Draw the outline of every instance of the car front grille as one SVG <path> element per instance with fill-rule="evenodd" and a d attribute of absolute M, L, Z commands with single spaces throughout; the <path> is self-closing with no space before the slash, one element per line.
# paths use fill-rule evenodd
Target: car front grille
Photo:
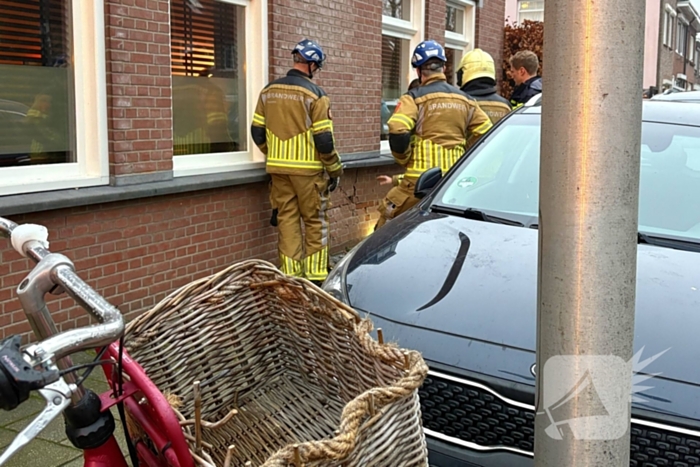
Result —
<path fill-rule="evenodd" d="M 437 434 L 444 441 L 481 451 L 504 450 L 531 456 L 534 448 L 534 410 L 532 406 L 505 398 L 483 385 L 431 371 L 419 392 L 424 426 L 428 435 Z M 633 419 L 632 423 L 630 467 L 683 467 L 700 466 L 700 436 L 694 432 Z"/>

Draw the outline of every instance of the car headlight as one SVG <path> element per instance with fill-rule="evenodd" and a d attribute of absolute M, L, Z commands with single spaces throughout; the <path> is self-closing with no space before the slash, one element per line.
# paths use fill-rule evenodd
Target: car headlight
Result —
<path fill-rule="evenodd" d="M 353 255 L 359 246 L 358 246 L 345 255 L 335 266 L 331 271 L 322 286 L 323 290 L 345 304 L 350 305 L 346 284 L 346 278 L 347 268 Z"/>

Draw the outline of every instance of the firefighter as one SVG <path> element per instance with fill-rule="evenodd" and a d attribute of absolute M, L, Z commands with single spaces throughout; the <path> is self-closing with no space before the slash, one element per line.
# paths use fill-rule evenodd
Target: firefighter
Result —
<path fill-rule="evenodd" d="M 462 91 L 477 102 L 479 106 L 489 117 L 494 125 L 510 112 L 512 107 L 508 100 L 498 94 L 496 90 L 496 76 L 494 60 L 490 54 L 478 48 L 466 54 L 461 61 L 460 68 L 457 74 L 457 81 Z"/>
<path fill-rule="evenodd" d="M 389 122 L 389 141 L 393 157 L 398 164 L 406 167 L 406 173 L 393 179 L 398 185 L 391 189 L 379 207 L 380 217 L 375 229 L 417 204 L 418 200 L 414 195 L 415 183 L 422 173 L 433 167 L 440 167 L 445 173 L 457 161 L 474 142 L 492 127 L 492 123 L 479 106 L 459 89 L 447 83 L 444 71 L 447 60 L 442 46 L 435 41 L 429 40 L 419 44 L 413 53 L 412 62 L 421 84 L 402 96 Z"/>
<path fill-rule="evenodd" d="M 510 100 L 511 104 L 515 109 L 527 103 L 533 97 L 542 92 L 542 78 L 537 73 L 539 66 L 539 58 L 533 51 L 525 50 L 517 53 L 510 58 L 510 67 L 509 74 L 517 86 L 513 91 Z"/>
<path fill-rule="evenodd" d="M 282 272 L 288 275 L 307 278 L 318 286 L 327 278 L 329 261 L 329 221 L 327 211 L 330 204 L 330 192 L 334 190 L 343 169 L 339 155 L 334 145 L 333 125 L 329 98 L 321 88 L 312 82 L 315 73 L 322 68 L 325 58 L 324 52 L 316 42 L 304 38 L 292 51 L 294 66 L 285 76 L 268 84 L 260 94 L 251 127 L 251 132 L 254 142 L 266 156 L 266 169 L 271 177 L 271 205 L 277 210 L 275 222 L 279 230 L 279 255 Z M 302 236 L 302 221 L 304 226 L 304 236 Z M 324 172 L 328 174 L 329 179 L 325 179 Z"/>

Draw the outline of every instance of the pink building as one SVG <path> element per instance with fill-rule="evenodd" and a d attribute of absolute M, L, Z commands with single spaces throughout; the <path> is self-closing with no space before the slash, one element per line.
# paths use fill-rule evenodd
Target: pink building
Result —
<path fill-rule="evenodd" d="M 645 48 L 643 88 L 647 89 L 655 85 L 662 89 L 685 90 L 700 89 L 700 33 L 700 13 L 691 0 L 646 0 Z M 505 13 L 506 23 L 514 24 L 526 20 L 543 21 L 546 0 L 506 0 Z"/>

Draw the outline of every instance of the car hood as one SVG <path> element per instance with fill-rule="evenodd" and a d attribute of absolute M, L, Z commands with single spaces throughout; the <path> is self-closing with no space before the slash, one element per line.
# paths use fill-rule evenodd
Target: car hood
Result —
<path fill-rule="evenodd" d="M 351 305 L 378 318 L 391 332 L 385 338 L 398 340 L 400 345 L 421 350 L 427 360 L 503 378 L 510 374 L 514 381 L 535 384 L 530 372 L 536 346 L 538 232 L 532 229 L 478 221 L 417 210 L 388 224 L 368 238 L 355 250 L 347 266 L 346 284 Z M 642 359 L 669 350 L 643 372 L 662 372 L 661 378 L 682 383 L 700 384 L 698 332 L 700 328 L 700 254 L 647 245 L 638 245 L 637 295 L 635 323 L 635 350 L 644 349 Z"/>

